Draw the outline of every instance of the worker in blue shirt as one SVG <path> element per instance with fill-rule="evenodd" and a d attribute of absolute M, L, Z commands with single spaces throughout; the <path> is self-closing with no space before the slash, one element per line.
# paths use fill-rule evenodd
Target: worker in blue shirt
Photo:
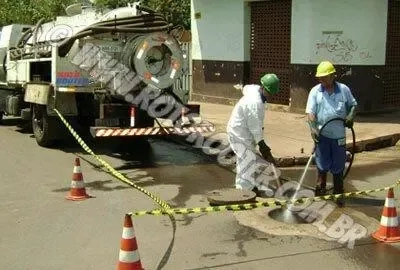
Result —
<path fill-rule="evenodd" d="M 306 108 L 306 112 L 308 116 L 308 121 L 311 131 L 311 135 L 315 143 L 315 156 L 317 168 L 317 182 L 315 192 L 315 196 L 322 196 L 326 194 L 326 184 L 327 174 L 330 170 L 333 176 L 333 182 L 334 186 L 333 191 L 334 194 L 340 194 L 344 193 L 343 180 L 346 158 L 346 127 L 352 128 L 356 111 L 357 103 L 350 90 L 346 85 L 335 80 L 336 69 L 330 61 L 323 61 L 318 65 L 316 75 L 320 83 L 312 88 L 309 94 Z M 323 130 L 320 132 L 321 127 L 328 121 L 334 118 L 340 118 L 346 121 L 344 125 L 341 120 L 331 122 L 325 126 Z M 336 203 L 339 207 L 343 207 L 344 203 L 343 198 L 339 198 Z"/>

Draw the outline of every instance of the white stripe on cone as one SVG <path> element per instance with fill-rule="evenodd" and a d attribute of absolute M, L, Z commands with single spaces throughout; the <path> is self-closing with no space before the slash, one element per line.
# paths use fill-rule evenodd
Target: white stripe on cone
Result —
<path fill-rule="evenodd" d="M 71 181 L 71 188 L 84 188 L 84 182 L 82 181 Z"/>
<path fill-rule="evenodd" d="M 123 239 L 131 239 L 135 238 L 135 233 L 133 228 L 128 228 L 124 227 L 123 229 L 122 236 Z"/>
<path fill-rule="evenodd" d="M 398 225 L 398 218 L 396 217 L 388 217 L 382 216 L 381 219 L 380 223 L 382 226 L 389 227 L 397 227 Z"/>
<path fill-rule="evenodd" d="M 392 208 L 396 207 L 395 206 L 395 202 L 393 198 L 387 198 L 385 201 L 385 207 Z"/>
<path fill-rule="evenodd" d="M 136 251 L 126 251 L 120 250 L 119 255 L 119 261 L 122 262 L 127 263 L 131 263 L 139 261 L 140 257 L 138 252 Z"/>
<path fill-rule="evenodd" d="M 73 173 L 81 173 L 82 172 L 80 166 L 74 166 Z"/>

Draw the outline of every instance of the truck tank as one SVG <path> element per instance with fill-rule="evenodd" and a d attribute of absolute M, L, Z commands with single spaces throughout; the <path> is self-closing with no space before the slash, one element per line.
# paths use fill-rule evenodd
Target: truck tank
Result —
<path fill-rule="evenodd" d="M 151 84 L 160 89 L 167 89 L 172 86 L 182 73 L 183 69 L 187 68 L 187 56 L 181 49 L 177 40 L 183 28 L 168 23 L 163 16 L 145 7 L 140 6 L 140 2 L 126 7 L 100 12 L 93 7 L 76 4 L 66 9 L 68 16 L 60 16 L 53 22 L 44 23 L 42 19 L 34 26 L 30 28 L 26 26 L 13 26 L 13 30 L 25 30 L 18 39 L 11 35 L 13 42 L 9 42 L 10 60 L 32 59 L 53 57 L 49 45 L 57 45 L 57 57 L 66 58 L 70 63 L 85 43 L 97 44 L 101 51 L 96 57 L 108 56 L 133 72 L 146 84 Z M 0 69 L 0 80 L 3 81 L 7 72 L 5 52 L 0 46 L 2 62 Z M 81 81 L 88 82 L 95 75 L 100 82 L 105 80 L 90 72 L 83 75 Z M 107 65 L 103 62 L 96 66 L 101 69 L 103 64 L 103 73 L 109 72 L 115 66 Z M 107 89 L 111 94 L 119 96 L 111 88 Z M 15 80 L 16 84 L 30 81 L 26 80 Z M 75 86 L 83 86 L 83 82 L 75 83 Z M 77 71 L 70 68 L 69 72 Z M 143 88 L 137 88 L 133 90 L 140 90 Z M 66 72 L 61 75 L 68 75 Z M 177 97 L 181 94 L 177 92 Z"/>

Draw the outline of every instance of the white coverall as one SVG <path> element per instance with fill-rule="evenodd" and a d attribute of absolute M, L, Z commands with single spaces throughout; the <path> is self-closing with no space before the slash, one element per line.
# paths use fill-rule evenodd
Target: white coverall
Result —
<path fill-rule="evenodd" d="M 260 188 L 262 186 L 266 186 L 268 181 L 276 178 L 276 175 L 272 172 L 270 164 L 256 154 L 258 142 L 264 139 L 264 128 L 265 104 L 262 100 L 260 90 L 261 86 L 253 84 L 243 86 L 243 97 L 238 101 L 233 110 L 227 126 L 228 139 L 231 147 L 237 156 L 236 167 L 236 176 L 235 185 L 237 189 L 242 189 L 251 190 L 255 187 Z M 264 171 L 261 178 L 253 174 L 258 170 L 263 170 L 269 168 L 270 172 Z M 262 163 L 263 167 L 260 166 Z"/>

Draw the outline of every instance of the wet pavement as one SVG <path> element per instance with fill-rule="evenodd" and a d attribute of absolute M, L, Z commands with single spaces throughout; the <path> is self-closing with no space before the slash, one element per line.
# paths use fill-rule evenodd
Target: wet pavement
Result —
<path fill-rule="evenodd" d="M 12 125 L 0 126 L 2 187 L 0 194 L 0 231 L 1 269 L 114 269 L 117 262 L 124 213 L 129 211 L 150 210 L 158 207 L 148 197 L 113 178 L 98 166 L 98 162 L 75 146 L 67 145 L 54 149 L 39 148 L 29 134 L 20 133 Z M 314 224 L 290 224 L 273 219 L 268 214 L 277 208 L 261 208 L 240 212 L 201 213 L 188 215 L 177 215 L 173 221 L 164 216 L 134 217 L 134 223 L 141 259 L 145 269 L 353 269 L 398 269 L 400 245 L 376 243 L 369 234 L 377 229 L 385 197 L 385 191 L 347 201 L 347 207 L 340 209 L 334 208 L 322 224 L 328 228 L 344 214 L 367 229 L 368 234 L 355 242 L 352 249 L 347 247 L 347 243 L 339 243 Z M 93 149 L 104 159 L 136 184 L 155 194 L 175 207 L 194 207 L 209 206 L 205 194 L 213 189 L 233 187 L 234 175 L 229 169 L 218 165 L 215 158 L 189 146 L 154 138 L 149 144 L 122 146 L 123 155 L 109 150 L 107 143 L 100 143 Z M 384 187 L 400 179 L 399 148 L 392 148 L 376 152 L 357 154 L 345 186 L 348 191 Z M 81 157 L 81 164 L 88 193 L 96 197 L 76 204 L 63 198 L 69 190 L 73 161 L 76 155 Z M 282 168 L 282 175 L 291 179 L 298 179 L 302 172 L 303 167 Z M 312 187 L 314 170 L 312 166 L 304 182 Z M 400 192 L 396 188 L 394 197 L 399 198 Z"/>

